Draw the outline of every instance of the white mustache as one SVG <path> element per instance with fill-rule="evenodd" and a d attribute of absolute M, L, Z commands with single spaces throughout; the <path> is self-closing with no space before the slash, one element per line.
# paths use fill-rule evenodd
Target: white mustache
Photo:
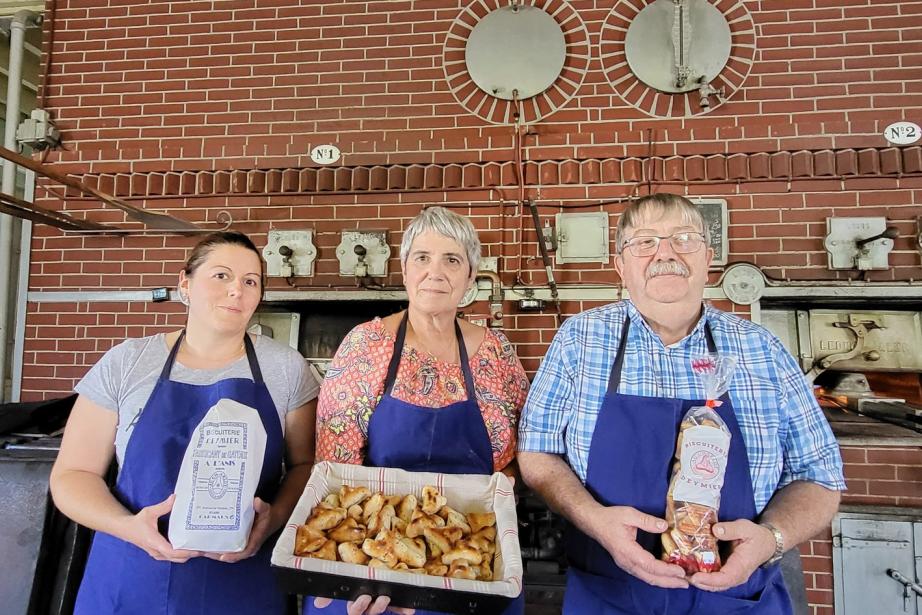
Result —
<path fill-rule="evenodd" d="M 690 273 L 687 267 L 679 261 L 671 260 L 666 261 L 655 261 L 647 268 L 646 275 L 647 280 L 664 275 L 679 275 L 683 277 L 689 277 Z"/>

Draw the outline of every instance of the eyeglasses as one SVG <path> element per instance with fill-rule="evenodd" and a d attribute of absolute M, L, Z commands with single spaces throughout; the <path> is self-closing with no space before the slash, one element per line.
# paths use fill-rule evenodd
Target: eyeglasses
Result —
<path fill-rule="evenodd" d="M 637 236 L 623 243 L 622 252 L 625 247 L 630 250 L 631 254 L 636 257 L 647 257 L 656 253 L 662 240 L 667 239 L 671 247 L 676 253 L 683 254 L 694 253 L 701 249 L 705 242 L 703 234 L 695 231 L 680 231 L 668 236 Z"/>

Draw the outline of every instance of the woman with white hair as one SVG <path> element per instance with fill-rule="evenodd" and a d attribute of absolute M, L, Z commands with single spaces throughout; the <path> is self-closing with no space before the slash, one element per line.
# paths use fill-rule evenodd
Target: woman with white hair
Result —
<path fill-rule="evenodd" d="M 471 221 L 440 206 L 423 210 L 408 225 L 399 251 L 409 303 L 408 310 L 358 325 L 344 338 L 322 383 L 317 412 L 317 460 L 446 473 L 488 474 L 508 468 L 515 455 L 517 422 L 528 390 L 528 379 L 508 339 L 499 331 L 482 327 L 457 318 L 457 307 L 465 291 L 474 283 L 482 248 Z M 388 598 L 359 597 L 354 603 L 336 602 L 328 609 L 329 599 L 305 600 L 305 612 L 362 614 L 378 614 L 388 607 Z M 507 613 L 522 613 L 522 596 Z"/>

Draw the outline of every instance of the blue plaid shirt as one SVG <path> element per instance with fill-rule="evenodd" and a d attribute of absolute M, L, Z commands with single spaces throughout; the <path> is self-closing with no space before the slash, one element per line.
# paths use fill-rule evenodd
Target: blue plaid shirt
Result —
<path fill-rule="evenodd" d="M 631 319 L 619 393 L 681 399 L 703 399 L 704 388 L 690 369 L 690 358 L 708 352 L 703 322 L 709 323 L 718 351 L 738 357 L 729 393 L 748 453 L 756 508 L 760 513 L 777 489 L 795 480 L 811 481 L 837 491 L 845 488 L 839 447 L 800 368 L 778 339 L 758 325 L 706 305 L 703 316 L 688 337 L 666 348 L 630 301 L 621 301 L 590 310 L 568 319 L 558 331 L 534 379 L 520 420 L 518 450 L 565 455 L 570 466 L 585 483 L 591 442 L 626 315 Z"/>

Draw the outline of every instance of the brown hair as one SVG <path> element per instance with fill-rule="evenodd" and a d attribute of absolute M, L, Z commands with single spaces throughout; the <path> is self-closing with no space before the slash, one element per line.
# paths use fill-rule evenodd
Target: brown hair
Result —
<path fill-rule="evenodd" d="M 251 251 L 257 255 L 260 265 L 260 278 L 261 288 L 265 287 L 262 256 L 259 251 L 250 239 L 243 233 L 236 231 L 219 231 L 206 236 L 195 245 L 190 254 L 183 269 L 186 275 L 191 277 L 215 248 L 224 245 L 236 245 Z"/>

